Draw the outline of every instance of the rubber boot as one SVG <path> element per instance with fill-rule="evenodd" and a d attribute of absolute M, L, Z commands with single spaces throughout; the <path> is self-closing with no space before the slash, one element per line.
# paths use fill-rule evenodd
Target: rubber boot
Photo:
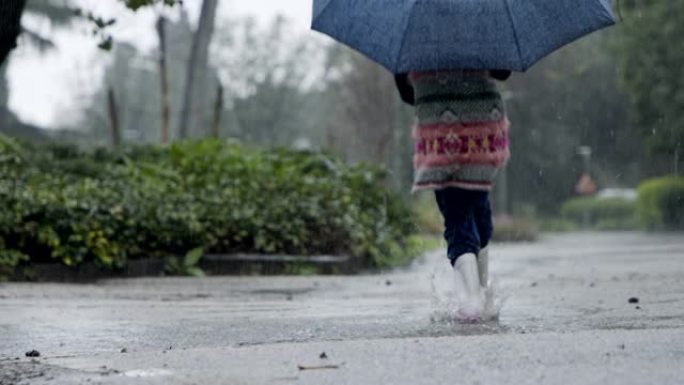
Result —
<path fill-rule="evenodd" d="M 457 293 L 457 297 L 460 303 L 459 312 L 461 316 L 468 320 L 474 321 L 481 319 L 484 309 L 484 294 L 481 289 L 480 284 L 476 254 L 469 253 L 461 256 L 457 259 L 454 265 L 454 273 Z"/>
<path fill-rule="evenodd" d="M 485 246 L 478 255 L 477 260 L 478 269 L 480 285 L 484 288 L 488 288 L 489 270 L 489 248 Z"/>

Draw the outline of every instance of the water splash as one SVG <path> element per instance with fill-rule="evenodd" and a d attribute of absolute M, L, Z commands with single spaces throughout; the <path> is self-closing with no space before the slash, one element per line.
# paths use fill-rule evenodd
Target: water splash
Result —
<path fill-rule="evenodd" d="M 433 323 L 445 323 L 449 324 L 464 323 L 476 323 L 483 322 L 498 321 L 500 312 L 507 298 L 501 295 L 496 277 L 492 275 L 484 292 L 485 302 L 484 310 L 479 319 L 475 321 L 471 318 L 464 317 L 460 311 L 461 305 L 458 300 L 451 272 L 448 268 L 436 268 L 431 275 L 431 311 L 430 318 Z"/>

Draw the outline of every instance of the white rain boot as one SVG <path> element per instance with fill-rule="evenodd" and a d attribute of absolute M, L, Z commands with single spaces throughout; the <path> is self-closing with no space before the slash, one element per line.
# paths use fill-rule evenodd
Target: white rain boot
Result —
<path fill-rule="evenodd" d="M 457 293 L 457 297 L 459 301 L 459 312 L 461 316 L 467 320 L 478 320 L 482 318 L 484 307 L 484 297 L 480 285 L 477 262 L 475 254 L 469 253 L 461 256 L 457 259 L 454 265 L 454 273 Z"/>
<path fill-rule="evenodd" d="M 480 252 L 477 257 L 477 261 L 479 276 L 480 285 L 485 289 L 488 287 L 489 271 L 488 264 L 489 266 L 489 248 L 485 246 Z"/>

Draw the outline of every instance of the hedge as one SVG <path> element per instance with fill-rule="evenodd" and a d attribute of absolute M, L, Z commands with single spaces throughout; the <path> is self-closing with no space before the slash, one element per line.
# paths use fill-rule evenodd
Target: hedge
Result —
<path fill-rule="evenodd" d="M 406 240 L 414 229 L 414 218 L 408 204 L 384 187 L 385 171 L 369 165 L 348 166 L 335 157 L 323 153 L 290 151 L 285 149 L 263 150 L 243 146 L 236 142 L 211 140 L 176 143 L 166 148 L 154 146 L 134 147 L 115 152 L 100 149 L 86 152 L 70 146 L 56 145 L 36 147 L 0 136 L 0 276 L 30 263 L 58 261 L 70 267 L 89 262 L 105 269 L 122 269 L 130 259 L 151 257 L 176 258 L 199 248 L 208 253 L 339 254 L 352 255 L 366 267 L 385 267 L 404 259 L 410 251 Z"/>
<path fill-rule="evenodd" d="M 563 218 L 577 225 L 591 228 L 597 230 L 631 230 L 638 227 L 636 220 L 636 206 L 635 202 L 619 198 L 613 198 L 605 199 L 594 197 L 583 197 L 579 198 L 574 198 L 564 202 L 561 208 L 561 214 Z"/>
<path fill-rule="evenodd" d="M 684 177 L 667 176 L 659 178 L 651 179 L 644 182 L 638 187 L 638 195 L 637 214 L 641 225 L 647 229 L 654 230 L 684 230 Z"/>

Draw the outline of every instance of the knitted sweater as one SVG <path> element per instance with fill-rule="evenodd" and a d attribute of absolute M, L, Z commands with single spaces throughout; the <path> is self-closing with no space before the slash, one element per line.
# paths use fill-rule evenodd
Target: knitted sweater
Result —
<path fill-rule="evenodd" d="M 486 71 L 462 71 L 413 72 L 409 76 L 415 95 L 416 114 L 418 119 L 413 135 L 415 141 L 414 154 L 415 182 L 413 190 L 446 188 L 450 186 L 476 190 L 490 190 L 498 170 L 509 158 L 508 138 L 509 122 L 506 115 L 502 98 L 493 80 Z"/>

